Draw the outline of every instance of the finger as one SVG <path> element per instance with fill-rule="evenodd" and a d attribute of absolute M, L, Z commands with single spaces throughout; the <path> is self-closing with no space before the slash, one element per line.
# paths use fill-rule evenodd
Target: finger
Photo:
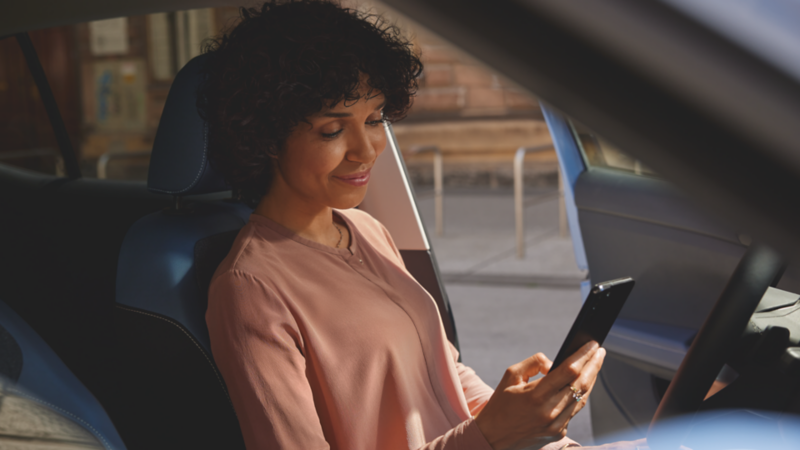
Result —
<path fill-rule="evenodd" d="M 579 378 L 570 385 L 566 386 L 557 398 L 558 402 L 553 408 L 562 411 L 563 414 L 568 411 L 571 417 L 578 413 L 585 405 L 588 397 L 591 392 L 596 381 L 596 378 L 603 361 L 605 354 L 605 350 L 601 348 L 595 353 L 590 361 L 585 365 L 584 370 Z M 576 399 L 572 387 L 578 390 L 580 399 Z"/>
<path fill-rule="evenodd" d="M 584 396 L 588 396 L 592 391 L 597 379 L 597 377 L 602 366 L 606 353 L 605 349 L 600 348 L 595 354 L 589 362 L 585 365 L 581 375 L 577 381 L 573 385 L 578 389 L 585 393 Z"/>
<path fill-rule="evenodd" d="M 555 417 L 552 422 L 548 427 L 553 433 L 553 430 L 566 429 L 570 421 L 586 404 L 588 394 L 584 394 L 579 400 L 573 397 L 573 392 L 567 387 L 560 393 L 558 403 L 552 406 L 552 413 Z"/>
<path fill-rule="evenodd" d="M 541 354 L 541 356 L 545 362 L 540 369 L 540 372 L 544 374 L 548 374 L 552 366 L 553 362 L 543 354 Z"/>
<path fill-rule="evenodd" d="M 565 388 L 566 394 L 559 405 L 560 412 L 556 420 L 559 422 L 565 422 L 565 428 L 571 419 L 585 406 L 588 394 L 583 395 L 580 400 L 576 400 L 573 396 L 573 392 L 569 388 Z"/>
<path fill-rule="evenodd" d="M 592 359 L 584 368 L 584 374 L 581 374 L 580 385 L 587 395 L 591 393 L 597 380 L 597 376 L 600 374 L 600 370 L 603 366 L 603 362 L 606 356 L 606 349 L 600 348 Z"/>
<path fill-rule="evenodd" d="M 590 395 L 594 387 L 606 353 L 605 349 L 600 348 L 593 357 L 586 365 L 579 379 L 572 385 L 582 393 L 581 397 L 586 398 Z"/>
<path fill-rule="evenodd" d="M 538 353 L 512 366 L 507 369 L 498 387 L 498 388 L 512 386 L 520 384 L 527 383 L 528 378 L 535 376 L 543 370 L 548 370 L 553 363 L 542 353 Z"/>
<path fill-rule="evenodd" d="M 591 360 L 584 366 L 584 370 L 578 378 L 572 383 L 564 387 L 546 403 L 553 410 L 554 414 L 565 415 L 570 418 L 579 412 L 586 403 L 586 399 L 591 392 L 596 380 L 597 374 L 602 363 L 605 353 L 605 349 L 599 349 L 593 356 Z M 576 394 L 572 388 L 577 389 L 580 398 L 576 398 Z"/>
<path fill-rule="evenodd" d="M 561 411 L 551 422 L 543 431 L 544 435 L 559 439 L 565 436 L 570 420 L 572 416 L 570 414 L 571 410 L 569 411 Z"/>
<path fill-rule="evenodd" d="M 565 386 L 575 381 L 580 375 L 585 365 L 594 355 L 599 347 L 596 341 L 590 341 L 568 358 L 564 362 L 542 379 L 539 385 L 546 392 L 553 394 L 559 391 Z"/>

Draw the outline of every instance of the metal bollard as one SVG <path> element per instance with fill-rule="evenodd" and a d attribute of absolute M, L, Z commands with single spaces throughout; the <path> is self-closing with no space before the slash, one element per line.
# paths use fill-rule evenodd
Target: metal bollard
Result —
<path fill-rule="evenodd" d="M 129 152 L 108 152 L 101 155 L 97 162 L 97 179 L 107 179 L 107 167 L 109 162 L 113 159 L 132 159 L 145 157 L 150 155 L 151 151 L 133 151 Z"/>
<path fill-rule="evenodd" d="M 442 153 L 438 146 L 431 145 L 425 146 L 414 146 L 409 149 L 409 153 L 414 154 L 429 152 L 433 152 L 434 158 L 433 171 L 434 169 L 434 184 L 435 206 L 435 230 L 437 236 L 442 236 L 444 231 L 443 214 L 443 158 Z"/>
<path fill-rule="evenodd" d="M 553 144 L 547 144 L 533 147 L 521 147 L 516 151 L 513 164 L 514 192 L 515 223 L 516 239 L 516 253 L 518 259 L 524 259 L 525 254 L 524 231 L 524 198 L 523 167 L 526 154 L 531 153 L 536 153 L 552 149 Z M 560 174 L 559 170 L 559 193 L 561 194 L 563 190 L 561 186 Z M 562 199 L 564 195 L 559 195 Z"/>

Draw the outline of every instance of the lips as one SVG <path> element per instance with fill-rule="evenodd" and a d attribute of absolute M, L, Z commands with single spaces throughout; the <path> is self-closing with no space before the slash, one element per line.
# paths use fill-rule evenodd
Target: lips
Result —
<path fill-rule="evenodd" d="M 367 184 L 370 178 L 370 170 L 361 172 L 347 175 L 337 176 L 333 176 L 336 178 L 344 182 L 357 187 L 363 186 Z"/>

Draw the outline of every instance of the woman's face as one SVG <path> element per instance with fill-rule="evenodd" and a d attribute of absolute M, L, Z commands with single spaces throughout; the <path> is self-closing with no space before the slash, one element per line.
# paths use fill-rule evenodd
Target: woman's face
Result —
<path fill-rule="evenodd" d="M 282 183 L 278 192 L 288 189 L 293 201 L 302 201 L 312 207 L 329 207 L 346 210 L 360 204 L 366 193 L 372 167 L 387 143 L 382 120 L 382 110 L 385 103 L 384 95 L 373 92 L 367 99 L 368 88 L 362 87 L 359 92 L 363 97 L 353 104 L 339 103 L 308 118 L 310 124 L 300 123 L 287 139 L 281 156 L 278 160 L 273 188 Z"/>

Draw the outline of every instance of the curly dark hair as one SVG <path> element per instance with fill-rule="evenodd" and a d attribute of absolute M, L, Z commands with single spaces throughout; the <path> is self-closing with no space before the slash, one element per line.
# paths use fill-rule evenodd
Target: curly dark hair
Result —
<path fill-rule="evenodd" d="M 274 161 L 280 154 L 286 139 L 297 125 L 324 108 L 333 106 L 342 101 L 353 102 L 360 98 L 358 91 L 362 75 L 366 75 L 373 96 L 382 93 L 387 101 L 383 111 L 385 120 L 396 121 L 405 116 L 417 87 L 417 79 L 422 70 L 422 64 L 398 28 L 379 16 L 345 8 L 328 1 L 310 0 L 285 2 L 272 0 L 257 8 L 241 8 L 241 22 L 226 34 L 206 45 L 208 62 L 204 70 L 205 80 L 198 91 L 198 107 L 209 128 L 209 155 L 212 166 L 220 173 L 242 201 L 254 207 L 268 190 L 273 179 Z"/>

